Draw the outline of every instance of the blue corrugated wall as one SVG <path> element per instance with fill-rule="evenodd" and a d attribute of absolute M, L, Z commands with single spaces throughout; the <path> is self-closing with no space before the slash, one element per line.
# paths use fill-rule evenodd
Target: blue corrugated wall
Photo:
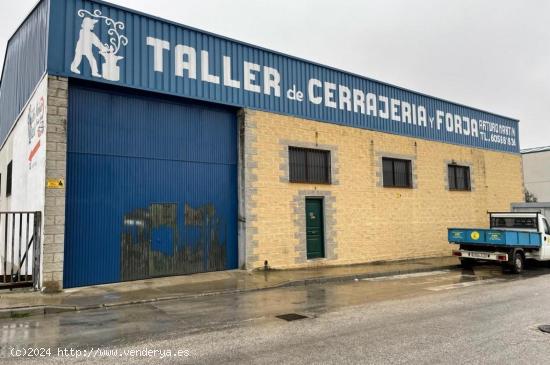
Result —
<path fill-rule="evenodd" d="M 172 255 L 172 239 L 176 238 L 179 252 L 198 244 L 203 217 L 198 213 L 202 207 L 208 207 L 210 226 L 214 216 L 218 223 L 217 228 L 208 228 L 207 235 L 217 234 L 223 244 L 223 267 L 208 266 L 205 262 L 181 265 L 180 269 L 161 273 L 172 274 L 237 268 L 237 128 L 235 111 L 216 106 L 164 100 L 142 95 L 131 95 L 71 85 L 69 97 L 66 223 L 64 278 L 65 288 L 155 276 L 148 264 L 138 257 L 121 257 L 142 244 L 148 247 L 137 256 Z M 151 206 L 155 204 L 175 204 L 177 212 L 177 228 L 166 225 L 145 234 L 132 236 L 131 231 L 143 229 L 143 224 L 151 224 Z M 133 271 L 125 274 L 123 267 L 129 267 Z M 211 249 L 203 255 L 213 254 Z"/>
<path fill-rule="evenodd" d="M 46 70 L 47 34 L 48 2 L 43 0 L 31 13 L 8 42 L 2 73 L 0 88 L 0 144 L 4 141 L 14 122 L 31 95 Z"/>

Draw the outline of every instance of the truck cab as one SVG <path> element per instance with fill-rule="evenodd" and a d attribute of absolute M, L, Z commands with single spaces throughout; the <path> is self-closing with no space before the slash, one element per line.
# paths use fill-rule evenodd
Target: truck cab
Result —
<path fill-rule="evenodd" d="M 499 212 L 497 213 L 489 213 L 489 229 L 481 228 L 452 228 L 448 230 L 449 243 L 459 245 L 459 249 L 453 251 L 453 255 L 459 257 L 463 267 L 469 267 L 476 261 L 493 261 L 500 262 L 504 268 L 508 268 L 517 273 L 524 270 L 526 258 L 541 261 L 550 261 L 550 224 L 548 220 L 543 214 L 536 212 Z"/>

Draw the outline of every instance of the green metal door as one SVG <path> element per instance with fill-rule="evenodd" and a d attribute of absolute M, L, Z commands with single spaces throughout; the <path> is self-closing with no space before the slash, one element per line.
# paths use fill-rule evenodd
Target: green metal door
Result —
<path fill-rule="evenodd" d="M 324 234 L 323 211 L 323 200 L 319 198 L 306 198 L 306 223 L 307 245 L 307 259 L 321 258 L 324 257 Z"/>

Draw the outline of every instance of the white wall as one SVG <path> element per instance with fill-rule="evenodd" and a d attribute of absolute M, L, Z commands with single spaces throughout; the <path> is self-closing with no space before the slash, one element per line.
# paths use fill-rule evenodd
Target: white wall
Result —
<path fill-rule="evenodd" d="M 550 202 L 550 151 L 544 151 L 542 152 L 537 152 L 524 154 L 522 155 L 523 163 L 525 186 L 528 190 L 536 196 L 539 202 Z"/>
<path fill-rule="evenodd" d="M 44 211 L 45 200 L 46 144 L 47 88 L 47 77 L 44 77 L 35 90 L 33 95 L 25 107 L 0 150 L 0 211 L 4 212 L 23 211 Z M 4 274 L 3 261 L 6 254 L 9 262 L 6 271 L 11 273 L 12 261 L 11 241 L 9 239 L 7 253 L 4 247 L 5 227 L 5 217 L 0 215 L 0 274 Z M 7 166 L 12 160 L 12 196 L 6 197 L 7 177 Z M 18 255 L 23 255 L 25 248 L 14 247 L 14 266 L 18 263 Z M 19 229 L 19 223 L 17 219 L 15 223 L 16 242 L 18 241 Z M 22 234 L 24 240 L 26 233 L 26 219 L 23 219 Z M 12 223 L 10 219 L 8 223 L 8 236 L 11 240 Z M 29 264 L 32 260 L 32 255 L 29 255 Z M 32 229 L 32 220 L 29 225 Z"/>

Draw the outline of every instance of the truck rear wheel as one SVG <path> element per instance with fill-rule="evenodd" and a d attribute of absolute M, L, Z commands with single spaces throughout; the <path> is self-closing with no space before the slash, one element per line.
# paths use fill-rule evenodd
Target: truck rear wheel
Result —
<path fill-rule="evenodd" d="M 512 272 L 516 274 L 523 272 L 525 265 L 525 260 L 523 254 L 520 252 L 515 252 L 511 266 Z"/>

